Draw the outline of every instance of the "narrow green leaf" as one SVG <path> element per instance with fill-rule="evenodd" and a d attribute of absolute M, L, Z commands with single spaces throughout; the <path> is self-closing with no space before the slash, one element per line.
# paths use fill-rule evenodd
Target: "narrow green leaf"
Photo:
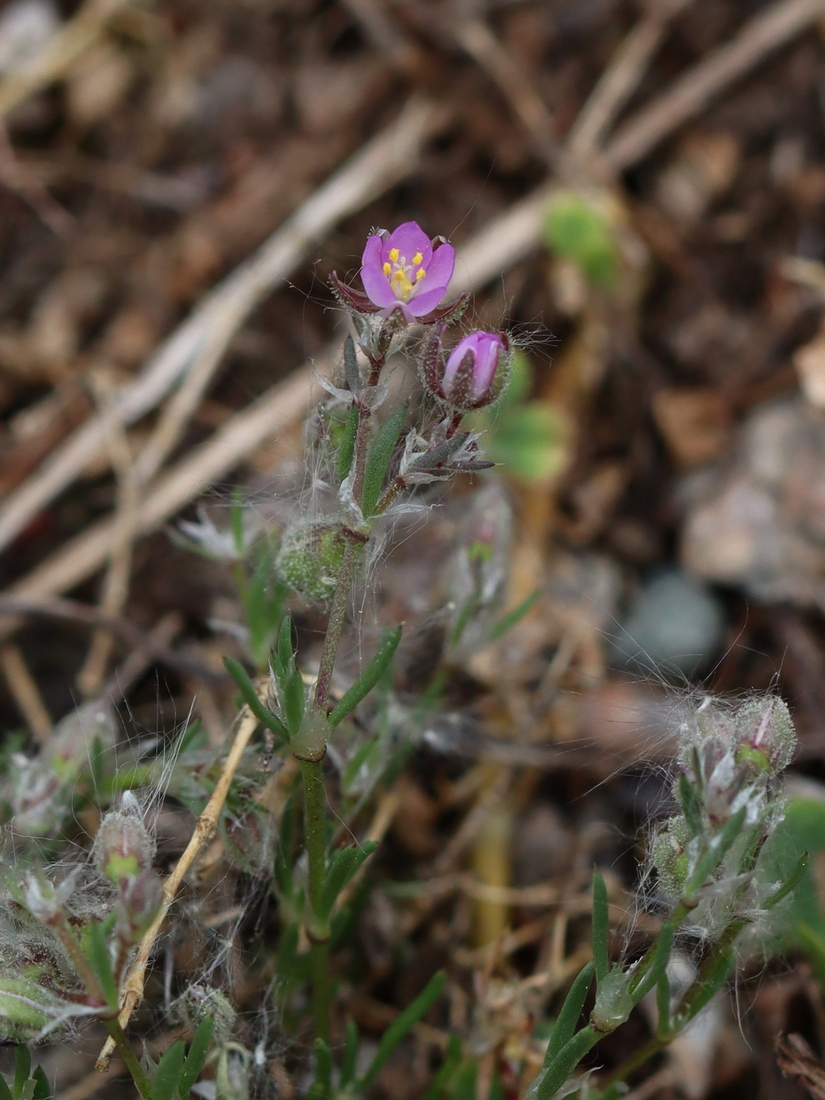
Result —
<path fill-rule="evenodd" d="M 449 1084 L 461 1062 L 462 1054 L 462 1046 L 460 1037 L 455 1034 L 450 1034 L 444 1058 L 441 1066 L 434 1076 L 430 1085 L 421 1100 L 439 1100 Z"/>
<path fill-rule="evenodd" d="M 746 816 L 746 807 L 742 807 L 738 812 L 729 819 L 718 835 L 699 859 L 693 874 L 685 887 L 685 898 L 689 899 L 695 891 L 701 888 L 719 866 L 727 853 L 740 834 L 744 825 Z"/>
<path fill-rule="evenodd" d="M 696 1017 L 715 995 L 731 974 L 736 964 L 736 956 L 733 948 L 728 948 L 716 958 L 711 960 L 703 967 L 699 977 L 676 1013 L 676 1022 L 680 1029 Z"/>
<path fill-rule="evenodd" d="M 4 1075 L 0 1073 L 0 1100 L 15 1100 L 15 1097 L 10 1088 Z"/>
<path fill-rule="evenodd" d="M 51 1100 L 51 1088 L 47 1077 L 42 1067 L 38 1065 L 35 1069 L 32 1076 L 35 1083 L 32 1100 Z"/>
<path fill-rule="evenodd" d="M 809 854 L 806 850 L 800 857 L 794 870 L 785 882 L 780 885 L 763 903 L 763 909 L 768 910 L 774 907 L 792 892 L 801 881 L 807 869 L 810 859 Z"/>
<path fill-rule="evenodd" d="M 35 1069 L 32 1076 L 35 1084 L 32 1100 L 51 1100 L 51 1088 L 47 1077 L 42 1067 L 39 1064 Z"/>
<path fill-rule="evenodd" d="M 338 452 L 338 471 L 339 479 L 342 483 L 350 472 L 353 456 L 358 424 L 358 408 L 354 403 L 349 410 L 345 424 L 343 435 Z"/>
<path fill-rule="evenodd" d="M 372 516 L 379 498 L 393 453 L 407 416 L 408 404 L 404 401 L 381 427 L 370 449 L 366 464 L 361 502 L 362 511 L 366 517 Z"/>
<path fill-rule="evenodd" d="M 343 354 L 347 386 L 352 393 L 357 393 L 361 387 L 361 379 L 358 366 L 357 355 L 354 341 L 349 334 L 344 341 Z"/>
<path fill-rule="evenodd" d="M 318 916 L 323 920 L 328 919 L 341 892 L 352 879 L 365 861 L 377 848 L 377 842 L 367 841 L 360 846 L 350 846 L 332 853 L 329 866 L 318 905 Z"/>
<path fill-rule="evenodd" d="M 181 1100 L 188 1100 L 192 1086 L 196 1083 L 205 1063 L 214 1027 L 214 1017 L 205 1017 L 199 1024 L 193 1036 L 178 1083 L 178 1090 Z"/>
<path fill-rule="evenodd" d="M 398 626 L 382 639 L 373 657 L 358 679 L 347 692 L 329 715 L 330 725 L 335 727 L 360 703 L 378 682 L 391 662 L 402 635 L 402 626 Z"/>
<path fill-rule="evenodd" d="M 552 1032 L 544 1060 L 544 1068 L 550 1066 L 558 1056 L 563 1047 L 567 1045 L 573 1036 L 575 1029 L 580 1017 L 595 974 L 595 965 L 588 962 L 575 979 L 567 995 Z"/>
<path fill-rule="evenodd" d="M 671 992 L 669 979 L 666 970 L 663 970 L 657 981 L 656 990 L 657 1014 L 657 1027 L 656 1032 L 657 1038 L 666 1035 L 669 1031 L 671 1026 L 670 1011 Z"/>
<path fill-rule="evenodd" d="M 663 923 L 656 940 L 654 951 L 649 968 L 645 973 L 639 975 L 636 986 L 631 982 L 631 995 L 634 1005 L 638 1004 L 648 991 L 657 983 L 660 976 L 665 970 L 670 959 L 671 950 L 674 936 L 679 922 L 671 918 Z"/>
<path fill-rule="evenodd" d="M 29 1080 L 31 1069 L 31 1057 L 27 1045 L 17 1045 L 15 1053 L 14 1092 L 19 1097 L 25 1083 Z"/>
<path fill-rule="evenodd" d="M 320 1038 L 316 1038 L 314 1043 L 315 1055 L 315 1071 L 314 1080 L 307 1094 L 309 1100 L 329 1100 L 331 1088 L 333 1064 L 331 1051 L 328 1045 Z"/>
<path fill-rule="evenodd" d="M 117 982 L 113 971 L 113 967 L 104 929 L 101 923 L 93 921 L 88 925 L 87 934 L 88 940 L 87 957 L 93 971 L 98 979 L 106 1004 L 110 1009 L 117 1010 L 118 1002 Z"/>
<path fill-rule="evenodd" d="M 233 490 L 230 511 L 230 529 L 236 556 L 241 557 L 244 550 L 244 526 L 243 493 L 241 487 L 236 485 Z"/>
<path fill-rule="evenodd" d="M 305 686 L 300 672 L 296 670 L 288 675 L 281 686 L 286 723 L 290 737 L 295 737 L 299 731 L 304 714 L 305 702 Z"/>
<path fill-rule="evenodd" d="M 284 674 L 288 673 L 292 668 L 294 661 L 294 654 L 292 638 L 292 621 L 290 615 L 285 615 L 280 625 L 277 649 L 279 659 L 284 670 Z"/>
<path fill-rule="evenodd" d="M 594 868 L 592 889 L 593 895 L 592 920 L 592 939 L 595 971 L 597 983 L 601 982 L 607 974 L 609 969 L 609 906 L 606 886 L 603 876 Z"/>
<path fill-rule="evenodd" d="M 683 773 L 679 779 L 678 793 L 683 812 L 692 836 L 698 836 L 703 830 L 701 808 L 697 792 Z"/>
<path fill-rule="evenodd" d="M 539 588 L 531 593 L 512 610 L 500 618 L 493 626 L 488 635 L 488 641 L 492 642 L 503 636 L 511 629 L 528 613 L 538 600 L 541 594 L 541 589 Z"/>
<path fill-rule="evenodd" d="M 582 1058 L 598 1042 L 599 1034 L 589 1025 L 574 1035 L 550 1061 L 545 1057 L 545 1069 L 540 1075 L 532 1091 L 532 1100 L 550 1100 L 567 1080 Z"/>
<path fill-rule="evenodd" d="M 151 1082 L 152 1092 L 152 1100 L 175 1100 L 179 1082 L 184 1063 L 185 1049 L 183 1041 L 178 1038 L 160 1060 Z"/>
<path fill-rule="evenodd" d="M 288 733 L 284 723 L 262 703 L 248 674 L 241 664 L 232 657 L 227 656 L 223 659 L 225 666 L 235 682 L 245 702 L 257 720 L 266 728 L 272 731 L 281 740 L 288 741 Z"/>
<path fill-rule="evenodd" d="M 417 1023 L 423 1018 L 440 997 L 446 983 L 446 974 L 439 972 L 432 977 L 423 991 L 398 1016 L 382 1035 L 375 1055 L 368 1069 L 358 1083 L 358 1092 L 363 1092 L 371 1083 L 396 1046 L 412 1028 Z"/>
<path fill-rule="evenodd" d="M 340 1076 L 340 1092 L 345 1091 L 347 1086 L 352 1080 L 355 1073 L 358 1049 L 360 1038 L 357 1026 L 351 1018 L 346 1019 L 346 1036 L 344 1049 L 341 1061 Z"/>

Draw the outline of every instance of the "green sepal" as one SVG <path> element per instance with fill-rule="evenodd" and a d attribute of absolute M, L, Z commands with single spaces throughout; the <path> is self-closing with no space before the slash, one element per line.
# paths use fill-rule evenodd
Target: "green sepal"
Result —
<path fill-rule="evenodd" d="M 561 1051 L 571 1040 L 580 1017 L 595 974 L 595 965 L 588 962 L 575 979 L 565 999 L 550 1038 L 544 1060 L 544 1068 L 551 1066 Z"/>
<path fill-rule="evenodd" d="M 261 701 L 248 674 L 241 664 L 232 657 L 226 656 L 224 660 L 225 667 L 235 682 L 245 703 L 259 723 L 272 732 L 283 741 L 288 741 L 287 728 L 280 719 L 269 710 Z"/>
<path fill-rule="evenodd" d="M 372 1082 L 396 1046 L 404 1037 L 427 1013 L 440 997 L 446 983 L 446 976 L 444 972 L 438 972 L 430 980 L 424 989 L 396 1018 L 383 1034 L 379 1042 L 377 1050 L 369 1067 L 358 1083 L 357 1092 L 362 1094 Z"/>
<path fill-rule="evenodd" d="M 100 984 L 101 989 L 107 1008 L 117 1012 L 118 1004 L 118 995 L 117 984 L 103 924 L 94 920 L 89 923 L 86 932 L 86 954 L 91 967 Z M 110 915 L 116 917 L 114 913 Z"/>
<path fill-rule="evenodd" d="M 368 518 L 373 515 L 380 495 L 391 459 L 408 413 L 408 404 L 404 401 L 381 427 L 370 449 L 365 468 L 361 505 L 364 516 Z"/>
<path fill-rule="evenodd" d="M 152 1095 L 152 1100 L 175 1100 L 185 1060 L 185 1047 L 183 1041 L 178 1038 L 160 1060 L 151 1081 Z"/>
<path fill-rule="evenodd" d="M 373 657 L 358 679 L 345 694 L 329 715 L 329 724 L 335 728 L 366 696 L 379 681 L 391 662 L 402 636 L 402 626 L 398 626 L 382 639 Z"/>
<path fill-rule="evenodd" d="M 350 408 L 345 423 L 342 437 L 338 452 L 338 470 L 339 480 L 343 482 L 350 472 L 354 451 L 355 441 L 357 433 L 359 415 L 357 406 L 353 404 Z"/>
<path fill-rule="evenodd" d="M 196 1082 L 205 1064 L 214 1028 L 214 1017 L 205 1017 L 199 1024 L 192 1038 L 178 1082 L 178 1092 L 181 1100 L 188 1100 L 192 1087 Z"/>
<path fill-rule="evenodd" d="M 679 778 L 678 790 L 679 800 L 692 837 L 699 836 L 703 831 L 703 827 L 701 809 L 699 797 L 695 789 L 683 773 Z"/>
<path fill-rule="evenodd" d="M 359 846 L 350 846 L 333 852 L 330 858 L 326 876 L 317 908 L 317 916 L 322 920 L 327 921 L 340 894 L 352 879 L 368 857 L 379 847 L 375 841 L 367 841 Z"/>
<path fill-rule="evenodd" d="M 593 899 L 592 906 L 592 940 L 595 971 L 597 983 L 601 982 L 607 975 L 609 968 L 609 910 L 607 889 L 603 876 L 594 868 L 592 888 Z"/>

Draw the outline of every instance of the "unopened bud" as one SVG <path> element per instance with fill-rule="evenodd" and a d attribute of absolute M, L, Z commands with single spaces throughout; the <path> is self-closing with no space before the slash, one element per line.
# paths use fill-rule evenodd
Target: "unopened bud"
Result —
<path fill-rule="evenodd" d="M 148 928 L 160 908 L 163 898 L 162 886 L 157 876 L 151 872 L 143 872 L 127 879 L 122 883 L 118 903 L 117 933 L 124 943 L 131 944 L 137 942 Z"/>
<path fill-rule="evenodd" d="M 284 533 L 276 564 L 277 572 L 297 593 L 314 602 L 326 602 L 334 592 L 344 553 L 344 541 L 340 524 L 333 521 L 318 520 L 314 521 L 300 521 L 287 529 Z"/>
<path fill-rule="evenodd" d="M 97 833 L 94 846 L 94 856 L 97 867 L 110 881 L 117 883 L 151 870 L 156 848 L 155 840 L 136 812 L 118 810 L 105 814 Z"/>
<path fill-rule="evenodd" d="M 493 404 L 502 393 L 510 373 L 510 358 L 509 344 L 505 335 L 486 332 L 475 332 L 461 340 L 448 356 L 442 369 L 440 363 L 441 355 L 437 339 L 432 342 L 422 361 L 422 380 L 427 389 L 439 400 L 461 413 Z"/>
<path fill-rule="evenodd" d="M 70 874 L 57 886 L 33 872 L 27 873 L 23 883 L 23 903 L 30 914 L 43 924 L 53 924 L 63 917 L 65 903 L 75 891 L 79 870 L 75 870 Z"/>
<path fill-rule="evenodd" d="M 590 1023 L 598 1032 L 605 1033 L 611 1032 L 627 1020 L 634 1006 L 629 988 L 631 973 L 623 971 L 621 967 L 616 967 L 606 974 L 598 984 L 595 1005 L 590 1016 Z"/>
<path fill-rule="evenodd" d="M 742 705 L 737 712 L 735 734 L 738 745 L 736 751 L 737 763 L 751 766 L 755 772 L 779 772 L 790 763 L 796 744 L 796 736 L 789 710 L 783 700 L 775 696 L 753 698 Z"/>
<path fill-rule="evenodd" d="M 36 1038 L 49 1023 L 49 997 L 45 990 L 31 979 L 0 976 L 0 1039 L 4 1042 L 25 1043 Z"/>

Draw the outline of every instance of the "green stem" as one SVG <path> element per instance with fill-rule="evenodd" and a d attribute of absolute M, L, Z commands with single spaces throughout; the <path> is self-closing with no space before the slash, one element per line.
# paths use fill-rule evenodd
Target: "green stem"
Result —
<path fill-rule="evenodd" d="M 153 1095 L 150 1081 L 131 1047 L 121 1026 L 116 1017 L 104 1021 L 108 1031 L 133 1079 L 140 1094 L 145 1100 L 152 1100 Z"/>
<path fill-rule="evenodd" d="M 318 916 L 326 875 L 326 795 L 323 778 L 323 761 L 300 760 L 300 764 L 304 788 L 304 827 L 308 866 L 308 894 L 309 910 L 307 929 L 311 947 L 312 1000 L 316 1036 L 330 1044 L 330 1000 L 328 960 L 329 923 Z"/>
<path fill-rule="evenodd" d="M 347 537 L 343 558 L 330 611 L 315 691 L 314 708 L 325 715 L 328 708 L 328 701 L 335 661 L 346 616 L 347 607 L 364 543 L 357 538 Z"/>

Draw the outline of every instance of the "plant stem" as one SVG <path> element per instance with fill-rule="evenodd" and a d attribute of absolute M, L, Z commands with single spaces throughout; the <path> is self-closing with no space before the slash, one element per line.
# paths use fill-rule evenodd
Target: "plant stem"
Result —
<path fill-rule="evenodd" d="M 357 538 L 347 536 L 345 531 L 346 542 L 343 558 L 330 611 L 315 691 L 314 708 L 325 715 L 328 707 L 328 699 L 336 657 L 346 615 L 347 606 L 355 577 L 359 558 L 365 544 Z"/>
<path fill-rule="evenodd" d="M 108 1031 L 133 1079 L 140 1094 L 145 1100 L 153 1100 L 152 1088 L 149 1080 L 137 1057 L 131 1047 L 121 1026 L 116 1017 L 104 1021 Z"/>
<path fill-rule="evenodd" d="M 323 762 L 300 760 L 304 791 L 304 841 L 307 853 L 309 917 L 307 931 L 310 940 L 313 1012 L 316 1036 L 330 1044 L 330 999 L 328 965 L 328 949 L 329 923 L 320 919 L 318 913 L 326 875 L 326 795 L 323 779 Z"/>

